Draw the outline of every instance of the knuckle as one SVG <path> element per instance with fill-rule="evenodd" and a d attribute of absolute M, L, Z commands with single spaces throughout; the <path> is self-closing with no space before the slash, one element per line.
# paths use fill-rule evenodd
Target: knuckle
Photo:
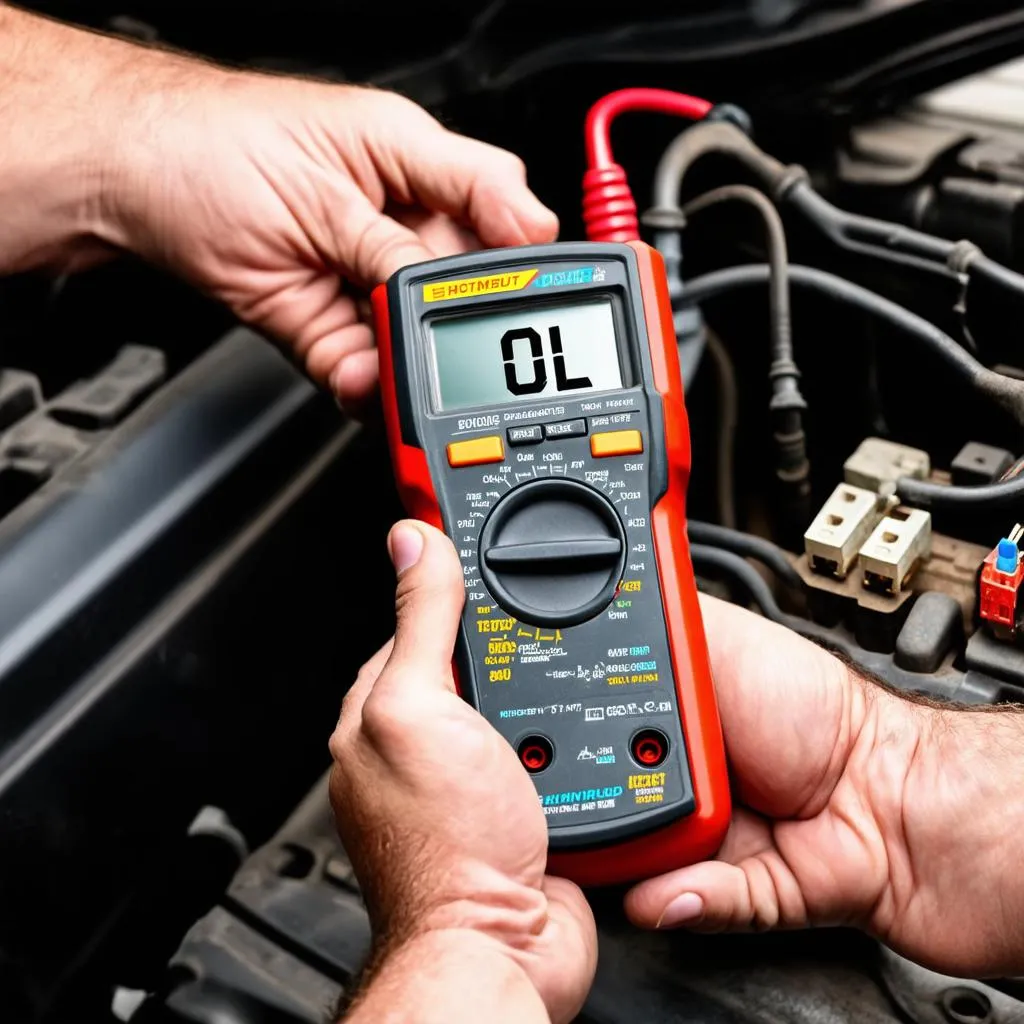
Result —
<path fill-rule="evenodd" d="M 424 109 L 412 100 L 398 92 L 391 90 L 383 90 L 376 94 L 393 110 L 397 112 L 406 112 L 417 116 L 426 113 Z"/>
<path fill-rule="evenodd" d="M 367 699 L 364 705 L 362 717 L 363 731 L 370 741 L 382 747 L 388 747 L 400 741 L 409 734 L 417 732 L 422 724 L 422 717 L 409 700 L 400 698 L 387 687 L 378 687 Z"/>
<path fill-rule="evenodd" d="M 506 150 L 502 150 L 500 160 L 500 169 L 506 174 L 521 179 L 525 181 L 527 172 L 526 164 L 523 159 L 516 154 Z"/>
<path fill-rule="evenodd" d="M 328 742 L 328 747 L 330 755 L 336 765 L 342 763 L 346 757 L 348 745 L 345 734 L 340 726 L 335 728 Z"/>
<path fill-rule="evenodd" d="M 377 94 L 377 109 L 373 112 L 380 117 L 380 123 L 387 122 L 386 130 L 395 143 L 400 144 L 405 141 L 407 133 L 410 129 L 418 131 L 440 126 L 433 116 L 423 107 L 411 99 L 393 91 L 384 91 Z"/>

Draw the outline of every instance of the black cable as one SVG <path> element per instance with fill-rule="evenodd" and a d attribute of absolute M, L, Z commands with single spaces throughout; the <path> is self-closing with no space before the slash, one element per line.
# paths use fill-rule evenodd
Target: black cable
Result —
<path fill-rule="evenodd" d="M 761 150 L 742 130 L 724 121 L 702 122 L 689 127 L 666 149 L 655 173 L 653 216 L 678 210 L 678 199 L 683 179 L 693 163 L 712 152 L 732 157 L 754 174 L 775 201 L 795 209 L 840 248 L 906 268 L 910 267 L 941 277 L 958 286 L 958 300 L 964 280 L 981 279 L 1024 297 L 1024 276 L 987 258 L 977 247 L 939 237 L 899 224 L 843 211 L 818 194 L 810 185 L 806 171 L 796 166 L 787 167 Z"/>
<path fill-rule="evenodd" d="M 997 286 L 1013 291 L 1019 292 L 1024 291 L 1024 276 L 1000 264 L 978 251 L 976 256 L 968 263 L 967 270 L 969 274 Z"/>
<path fill-rule="evenodd" d="M 767 583 L 753 567 L 741 556 L 717 547 L 700 544 L 691 544 L 690 549 L 692 560 L 695 568 L 709 568 L 720 572 L 731 580 L 738 582 L 765 617 L 781 624 L 786 624 L 786 615 L 778 605 Z"/>
<path fill-rule="evenodd" d="M 755 209 L 764 223 L 769 267 L 769 295 L 773 364 L 788 364 L 794 372 L 788 271 L 789 258 L 784 228 L 781 218 L 772 203 L 762 192 L 745 185 L 730 185 L 712 190 L 687 203 L 681 211 L 685 219 L 723 202 L 737 201 L 746 203 Z"/>
<path fill-rule="evenodd" d="M 840 248 L 892 262 L 904 267 L 912 267 L 940 275 L 954 282 L 958 280 L 959 271 L 950 262 L 958 243 L 933 236 L 906 226 L 842 210 L 831 203 L 813 189 L 804 176 L 801 180 L 794 181 L 780 201 L 797 210 Z"/>
<path fill-rule="evenodd" d="M 777 201 L 791 205 L 842 248 L 902 265 L 940 273 L 960 285 L 973 277 L 1024 296 L 1024 276 L 991 260 L 973 246 L 940 238 L 896 224 L 842 211 L 815 192 L 802 168 L 785 166 L 758 148 L 741 130 L 724 121 L 699 123 L 678 135 L 659 160 L 654 185 L 654 207 L 644 220 L 657 226 L 671 227 L 672 216 L 679 216 L 679 195 L 683 177 L 695 161 L 712 152 L 733 156 L 756 175 Z M 790 282 L 820 290 L 834 298 L 855 304 L 924 342 L 976 390 L 1005 410 L 1020 425 L 1024 425 L 1024 389 L 1019 382 L 986 368 L 946 334 L 916 314 L 853 283 L 810 267 L 790 266 Z M 903 500 L 928 507 L 996 507 L 1024 499 L 1024 475 L 988 486 L 963 488 L 910 479 L 899 480 L 898 490 Z M 731 289 L 769 280 L 769 266 L 734 267 L 707 275 L 686 286 L 684 299 L 694 303 Z"/>
<path fill-rule="evenodd" d="M 984 366 L 951 337 L 923 318 L 899 305 L 859 285 L 824 271 L 799 265 L 790 265 L 790 279 L 793 284 L 814 289 L 835 299 L 855 306 L 886 321 L 924 344 L 978 392 L 1001 407 L 1020 425 L 1024 425 L 1024 382 L 997 373 Z M 770 268 L 762 263 L 727 268 L 700 276 L 686 284 L 683 301 L 698 303 L 736 289 L 764 284 L 769 280 Z"/>
<path fill-rule="evenodd" d="M 897 482 L 897 493 L 904 502 L 922 508 L 937 508 L 968 511 L 983 509 L 987 511 L 1016 503 L 1024 504 L 1024 475 L 1018 475 L 1007 480 L 991 484 L 969 487 L 944 485 L 927 480 L 903 478 Z"/>
<path fill-rule="evenodd" d="M 692 544 L 720 548 L 741 556 L 757 560 L 771 570 L 783 583 L 798 589 L 802 587 L 802 579 L 782 549 L 766 539 L 722 526 L 701 521 L 688 520 L 688 535 Z"/>
<path fill-rule="evenodd" d="M 690 548 L 694 568 L 704 568 L 719 572 L 733 582 L 739 584 L 765 617 L 796 632 L 805 637 L 842 654 L 852 661 L 856 660 L 854 648 L 842 638 L 814 622 L 786 613 L 779 607 L 769 586 L 753 567 L 741 556 L 720 548 L 693 543 Z"/>
<path fill-rule="evenodd" d="M 772 393 L 769 406 L 773 427 L 773 438 L 776 450 L 776 475 L 781 487 L 779 506 L 787 523 L 803 524 L 810 513 L 810 469 L 803 418 L 807 406 L 799 388 L 799 371 L 793 357 L 788 265 L 789 259 L 784 226 L 777 210 L 763 193 L 746 185 L 729 185 L 706 192 L 679 209 L 649 215 L 645 220 L 657 227 L 659 248 L 665 248 L 665 257 L 678 257 L 675 249 L 667 244 L 666 229 L 682 229 L 689 217 L 723 202 L 743 202 L 753 207 L 764 224 L 769 265 L 769 307 L 772 356 L 769 371 Z M 666 263 L 670 281 L 679 282 L 679 259 L 667 259 Z M 670 294 L 678 294 L 678 283 L 670 285 Z"/>
<path fill-rule="evenodd" d="M 704 121 L 687 129 L 678 135 L 664 152 L 656 168 L 653 189 L 653 212 L 678 211 L 681 184 L 689 168 L 702 157 L 712 152 L 731 156 L 752 171 L 773 196 L 788 173 L 786 166 L 761 150 L 752 140 L 737 127 L 725 121 Z"/>

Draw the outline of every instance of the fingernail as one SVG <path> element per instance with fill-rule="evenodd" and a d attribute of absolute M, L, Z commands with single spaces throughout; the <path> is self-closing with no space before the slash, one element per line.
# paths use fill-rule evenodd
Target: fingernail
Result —
<path fill-rule="evenodd" d="M 676 897 L 667 905 L 657 923 L 656 928 L 665 928 L 677 926 L 695 921 L 702 917 L 704 912 L 704 901 L 698 894 L 690 892 Z"/>
<path fill-rule="evenodd" d="M 390 555 L 396 572 L 399 576 L 417 563 L 422 553 L 424 542 L 423 535 L 414 526 L 406 524 L 398 524 L 392 531 L 390 537 Z"/>

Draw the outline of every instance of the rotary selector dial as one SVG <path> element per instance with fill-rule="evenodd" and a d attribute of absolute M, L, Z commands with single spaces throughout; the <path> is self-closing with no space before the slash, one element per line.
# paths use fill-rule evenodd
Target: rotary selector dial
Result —
<path fill-rule="evenodd" d="M 593 487 L 571 480 L 542 479 L 516 487 L 495 505 L 485 523 L 480 537 L 481 575 L 500 607 L 523 622 L 539 626 L 573 626 L 594 617 L 608 606 L 615 594 L 623 569 L 627 545 L 622 522 L 610 501 Z"/>

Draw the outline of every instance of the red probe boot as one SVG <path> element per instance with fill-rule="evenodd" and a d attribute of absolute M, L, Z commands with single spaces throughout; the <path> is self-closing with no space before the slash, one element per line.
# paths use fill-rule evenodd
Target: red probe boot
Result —
<path fill-rule="evenodd" d="M 588 169 L 583 178 L 583 218 L 587 238 L 592 241 L 609 242 L 626 242 L 639 240 L 640 236 L 637 207 L 624 170 L 613 158 L 610 140 L 610 124 L 620 113 L 638 111 L 665 113 L 697 120 L 703 119 L 713 107 L 707 100 L 666 90 L 645 88 L 627 88 L 605 95 L 593 105 L 587 115 L 585 130 Z"/>
<path fill-rule="evenodd" d="M 625 242 L 638 240 L 640 236 L 637 206 L 631 191 L 624 168 L 615 162 L 608 166 L 588 169 L 583 178 L 582 216 L 588 240 L 604 242 Z"/>

